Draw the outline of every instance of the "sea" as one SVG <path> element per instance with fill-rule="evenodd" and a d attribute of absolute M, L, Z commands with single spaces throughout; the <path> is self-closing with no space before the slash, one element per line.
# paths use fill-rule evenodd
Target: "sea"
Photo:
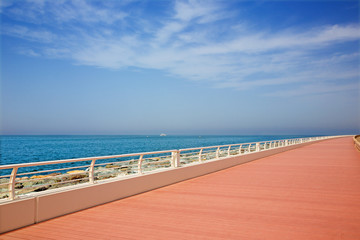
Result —
<path fill-rule="evenodd" d="M 207 146 L 211 146 L 253 142 L 306 137 L 311 137 L 311 135 L 248 135 L 244 136 L 224 135 L 202 135 L 182 136 L 170 135 L 165 136 L 155 135 L 89 135 L 27 135 L 17 136 L 11 135 L 2 135 L 0 138 L 0 165 L 4 165 L 44 161 L 68 159 L 125 154 L 130 153 L 135 153 L 178 149 Z"/>

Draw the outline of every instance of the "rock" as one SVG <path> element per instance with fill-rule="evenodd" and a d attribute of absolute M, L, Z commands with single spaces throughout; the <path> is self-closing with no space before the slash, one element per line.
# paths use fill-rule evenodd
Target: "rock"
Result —
<path fill-rule="evenodd" d="M 124 171 L 126 171 L 130 168 L 127 166 L 123 166 L 119 168 L 121 169 L 119 170 Z"/>
<path fill-rule="evenodd" d="M 33 181 L 29 180 L 31 181 L 24 182 L 22 183 L 24 187 L 28 188 L 31 187 L 35 187 L 37 185 L 44 184 L 46 183 L 46 179 L 43 179 L 43 181 L 40 177 L 40 179 L 36 179 Z"/>
<path fill-rule="evenodd" d="M 8 183 L 9 182 L 9 178 L 0 178 L 0 184 L 4 183 Z"/>
<path fill-rule="evenodd" d="M 106 165 L 105 168 L 115 168 L 119 167 L 115 165 L 111 163 L 111 164 Z"/>
<path fill-rule="evenodd" d="M 80 179 L 86 177 L 87 173 L 83 170 L 73 170 L 75 171 L 71 171 L 67 172 L 67 174 L 71 174 L 69 177 L 68 175 L 69 179 L 70 180 Z"/>
<path fill-rule="evenodd" d="M 23 183 L 16 183 L 15 185 L 15 189 L 22 189 L 24 187 Z"/>
<path fill-rule="evenodd" d="M 59 172 L 55 172 L 47 175 L 48 176 L 57 176 L 62 174 Z"/>
<path fill-rule="evenodd" d="M 52 173 L 47 175 L 37 175 L 31 176 L 30 179 L 35 179 L 48 178 L 53 176 L 57 176 L 62 174 L 58 172 L 54 172 L 56 173 Z M 22 180 L 26 180 L 30 177 L 23 177 L 23 178 L 20 179 Z"/>
<path fill-rule="evenodd" d="M 48 175 L 33 175 L 35 176 L 31 176 L 30 179 L 39 179 L 48 177 Z"/>
<path fill-rule="evenodd" d="M 50 185 L 45 185 L 47 186 L 42 186 L 34 189 L 33 192 L 38 192 L 46 190 L 50 188 L 52 186 Z"/>
<path fill-rule="evenodd" d="M 2 193 L 4 194 L 0 194 L 0 199 L 7 198 L 9 197 L 7 193 L 6 194 Z"/>
<path fill-rule="evenodd" d="M 110 176 L 106 176 L 108 175 L 104 176 L 99 176 L 98 179 L 101 180 L 108 179 L 112 177 Z"/>
<path fill-rule="evenodd" d="M 72 170 L 74 171 L 69 171 L 66 173 L 70 174 L 81 173 L 85 173 L 85 171 L 83 170 Z"/>

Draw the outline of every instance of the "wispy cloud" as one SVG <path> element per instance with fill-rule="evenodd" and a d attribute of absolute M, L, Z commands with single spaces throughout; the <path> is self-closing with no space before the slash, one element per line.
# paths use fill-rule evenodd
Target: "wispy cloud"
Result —
<path fill-rule="evenodd" d="M 117 7 L 116 2 L 110 2 L 111 7 L 101 2 L 77 1 L 45 1 L 27 2 L 28 8 L 18 5 L 8 6 L 3 14 L 24 23 L 5 27 L 2 34 L 46 44 L 39 48 L 36 54 L 53 58 L 68 58 L 78 64 L 117 69 L 132 67 L 163 70 L 172 75 L 189 80 L 203 81 L 217 87 L 235 88 L 241 90 L 277 85 L 286 86 L 293 83 L 302 84 L 299 88 L 303 94 L 310 94 L 315 87 L 321 89 L 345 91 L 351 90 L 355 86 L 354 81 L 360 76 L 357 70 L 358 52 L 351 49 L 338 49 L 337 46 L 346 43 L 356 44 L 360 37 L 360 26 L 356 23 L 349 24 L 317 25 L 310 29 L 296 27 L 278 30 L 274 32 L 265 29 L 251 28 L 244 22 L 236 21 L 232 18 L 240 19 L 237 13 L 227 7 L 224 2 L 213 1 L 175 1 L 171 8 L 162 9 L 162 13 L 154 19 L 140 11 L 130 11 L 132 1 Z M 273 94 L 280 96 L 297 95 L 290 87 L 280 93 Z M 34 50 L 29 48 L 28 54 L 34 56 Z M 30 30 L 29 23 L 33 25 Z"/>
<path fill-rule="evenodd" d="M 341 92 L 346 91 L 357 91 L 355 90 L 359 88 L 358 83 L 346 83 L 341 85 L 335 84 L 313 83 L 306 85 L 295 88 L 290 90 L 284 91 L 277 91 L 272 93 L 268 93 L 267 96 L 286 97 L 300 96 L 315 95 L 333 93 Z"/>
<path fill-rule="evenodd" d="M 199 23 L 205 23 L 212 22 L 226 16 L 224 12 L 222 11 L 221 6 L 217 4 L 213 1 L 195 0 L 190 0 L 186 2 L 184 1 L 176 1 L 175 8 L 175 14 L 174 18 L 186 22 L 196 19 L 195 20 Z"/>
<path fill-rule="evenodd" d="M 0 1 L 0 13 L 1 13 L 4 11 L 2 10 L 12 5 L 12 1 L 8 0 L 4 0 Z"/>
<path fill-rule="evenodd" d="M 30 56 L 33 57 L 39 57 L 40 55 L 40 54 L 31 49 L 21 49 L 19 52 L 24 55 Z"/>
<path fill-rule="evenodd" d="M 20 38 L 31 41 L 42 42 L 48 43 L 53 41 L 56 39 L 56 35 L 49 31 L 45 30 L 41 30 L 30 29 L 27 27 L 19 25 L 10 25 L 12 26 L 7 25 L 3 25 L 2 31 L 2 34 Z"/>
<path fill-rule="evenodd" d="M 2 9 L 6 8 L 5 14 L 17 20 L 18 20 L 30 23 L 50 25 L 55 24 L 71 23 L 75 22 L 77 24 L 90 23 L 98 23 L 113 24 L 123 19 L 128 15 L 120 9 L 113 9 L 110 5 L 110 0 L 107 5 L 101 1 L 95 2 L 97 1 L 73 0 L 63 0 L 59 1 L 41 0 L 23 0 L 25 1 L 11 2 L 3 5 Z"/>
<path fill-rule="evenodd" d="M 102 22 L 106 24 L 112 24 L 123 19 L 128 15 L 124 12 L 120 11 L 114 11 L 114 10 L 101 7 L 95 7 L 91 5 L 84 0 L 72 0 L 67 4 L 61 3 L 57 3 L 52 10 L 52 12 L 56 20 L 60 22 L 78 21 L 87 23 L 91 23 Z"/>

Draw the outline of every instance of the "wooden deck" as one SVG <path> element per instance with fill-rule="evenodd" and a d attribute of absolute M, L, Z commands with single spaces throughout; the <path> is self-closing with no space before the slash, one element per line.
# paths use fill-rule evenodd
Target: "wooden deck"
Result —
<path fill-rule="evenodd" d="M 272 156 L 162 188 L 50 220 L 1 235 L 0 239 L 198 239 L 327 239 L 360 239 L 360 153 L 355 149 L 350 137 L 327 140 Z"/>

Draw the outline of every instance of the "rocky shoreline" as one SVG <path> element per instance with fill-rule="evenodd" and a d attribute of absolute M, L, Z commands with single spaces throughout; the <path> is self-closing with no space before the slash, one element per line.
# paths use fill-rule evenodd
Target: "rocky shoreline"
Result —
<path fill-rule="evenodd" d="M 49 174 L 26 176 L 16 178 L 15 187 L 16 195 L 21 195 L 35 192 L 39 192 L 47 190 L 89 182 L 89 168 L 82 170 L 75 170 L 64 172 L 54 172 Z M 94 172 L 94 180 L 101 180 L 123 176 L 134 174 L 138 173 L 137 165 L 138 161 L 134 160 L 124 163 L 110 163 L 104 166 L 95 167 Z M 170 167 L 171 165 L 170 161 L 166 162 L 156 163 L 161 158 L 155 158 L 155 160 L 143 163 L 143 171 L 149 171 L 158 168 L 163 168 Z M 9 196 L 8 191 L 10 178 L 0 178 L 0 199 L 6 198 Z"/>
<path fill-rule="evenodd" d="M 49 174 L 39 175 L 22 175 L 22 177 L 16 177 L 15 186 L 16 195 L 22 195 L 30 193 L 44 191 L 49 189 L 53 189 L 85 183 L 89 182 L 89 168 L 82 167 L 82 170 L 80 167 L 76 170 L 64 172 L 53 172 Z M 94 179 L 95 181 L 118 177 L 135 174 L 138 174 L 138 160 L 129 160 L 131 161 L 117 162 L 104 164 L 103 166 L 98 166 L 94 168 Z M 171 157 L 152 157 L 144 160 L 142 164 L 142 172 L 152 171 L 152 170 L 171 167 Z M 0 178 L 0 199 L 9 198 L 9 178 Z M 181 165 L 187 164 L 199 161 L 198 154 L 189 153 L 183 155 L 181 161 L 180 160 Z M 204 153 L 202 159 L 204 161 L 215 157 L 215 153 Z M 55 170 L 49 170 L 50 172 Z"/>

